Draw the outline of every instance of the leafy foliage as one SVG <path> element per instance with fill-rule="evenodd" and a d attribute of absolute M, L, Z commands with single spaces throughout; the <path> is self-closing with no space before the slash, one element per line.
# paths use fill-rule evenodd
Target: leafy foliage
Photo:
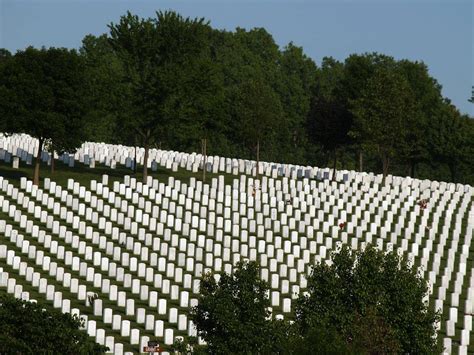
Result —
<path fill-rule="evenodd" d="M 84 72 L 85 68 L 83 59 L 73 50 L 51 48 L 38 50 L 28 46 L 26 50 L 17 52 L 14 56 L 6 60 L 0 67 L 0 112 L 4 121 L 4 129 L 7 133 L 22 132 L 39 139 L 39 146 L 37 151 L 34 181 L 38 185 L 39 175 L 39 153 L 47 141 L 58 152 L 66 151 L 73 152 L 76 147 L 80 145 L 84 138 L 83 127 L 85 77 Z"/>
<path fill-rule="evenodd" d="M 91 141 L 133 144 L 133 129 L 128 128 L 130 110 L 127 99 L 130 94 L 130 85 L 125 80 L 125 71 L 123 63 L 110 45 L 109 39 L 106 34 L 99 36 L 87 35 L 83 40 L 80 52 L 86 63 L 86 69 L 85 78 L 88 90 L 85 99 L 88 107 L 84 121 L 87 139 Z"/>
<path fill-rule="evenodd" d="M 378 69 L 368 83 L 358 99 L 351 101 L 354 118 L 354 129 L 355 135 L 359 137 L 366 146 L 370 147 L 380 156 L 383 166 L 383 175 L 387 176 L 390 162 L 409 140 L 409 132 L 410 122 L 415 119 L 416 111 L 416 105 L 411 90 L 407 81 L 393 70 L 387 69 Z"/>
<path fill-rule="evenodd" d="M 268 308 L 270 304 L 267 294 L 268 285 L 259 279 L 259 269 L 257 264 L 253 262 L 241 262 L 237 264 L 233 276 L 222 272 L 217 283 L 214 274 L 206 274 L 201 281 L 200 288 L 199 305 L 193 308 L 190 315 L 198 330 L 198 334 L 207 342 L 209 352 L 218 354 L 229 353 L 267 353 L 278 347 L 278 339 L 282 339 L 274 331 L 278 326 L 268 319 L 270 315 Z"/>
<path fill-rule="evenodd" d="M 448 166 L 452 180 L 456 180 L 458 171 L 465 165 L 472 165 L 472 158 L 474 151 L 474 142 L 472 134 L 474 125 L 474 120 L 460 114 L 456 108 L 448 102 L 444 102 L 440 110 L 432 119 L 432 129 L 430 132 L 431 143 L 430 147 L 436 155 L 436 160 L 440 161 Z"/>
<path fill-rule="evenodd" d="M 369 245 L 364 251 L 352 251 L 344 245 L 341 250 L 332 254 L 332 264 L 322 263 L 315 265 L 308 280 L 308 294 L 300 296 L 296 309 L 297 323 L 304 335 L 313 329 L 328 325 L 334 328 L 343 339 L 355 349 L 359 348 L 370 353 L 434 353 L 439 350 L 436 338 L 436 324 L 439 320 L 439 314 L 435 313 L 424 301 L 427 291 L 427 284 L 406 261 L 393 252 L 385 254 Z"/>
<path fill-rule="evenodd" d="M 106 352 L 108 348 L 95 343 L 86 332 L 80 329 L 84 322 L 76 316 L 68 313 L 64 314 L 59 311 L 53 309 L 49 310 L 45 310 L 41 304 L 24 301 L 15 298 L 7 294 L 0 294 L 0 353 L 31 353 L 35 352 L 68 354 L 93 353 L 97 354 Z"/>
<path fill-rule="evenodd" d="M 350 144 L 348 133 L 352 125 L 352 117 L 346 108 L 345 99 L 338 93 L 340 93 L 344 75 L 344 64 L 334 60 L 335 59 L 324 57 L 322 65 L 314 92 L 312 107 L 308 117 L 309 131 L 313 142 L 320 144 L 327 153 L 332 153 L 334 161 L 333 168 L 336 169 L 337 157 L 337 150 L 346 145 Z"/>
<path fill-rule="evenodd" d="M 145 151 L 143 170 L 143 181 L 147 179 L 147 161 L 150 144 L 154 143 L 159 134 L 163 135 L 163 128 L 166 118 L 177 119 L 176 114 L 182 107 L 183 90 L 190 81 L 197 85 L 200 81 L 193 80 L 200 76 L 205 77 L 204 72 L 200 71 L 199 75 L 188 78 L 188 68 L 201 69 L 205 71 L 205 67 L 194 63 L 208 47 L 206 42 L 209 36 L 210 28 L 204 19 L 195 19 L 185 18 L 174 12 L 156 12 L 156 18 L 142 19 L 130 13 L 121 17 L 117 24 L 110 24 L 110 44 L 122 62 L 125 70 L 125 78 L 130 88 L 128 97 L 129 119 L 129 127 L 133 129 L 140 139 Z M 194 87 L 199 93 L 199 87 Z"/>
<path fill-rule="evenodd" d="M 192 152 L 199 151 L 201 139 L 206 138 L 207 154 L 261 160 L 367 171 L 474 184 L 473 140 L 472 119 L 461 115 L 441 93 L 441 87 L 423 62 L 396 59 L 380 53 L 351 54 L 343 62 L 324 57 L 320 67 L 292 42 L 281 48 L 264 28 L 225 30 L 214 29 L 204 18 L 186 18 L 173 11 L 160 11 L 150 19 L 128 13 L 109 25 L 109 32 L 99 36 L 85 36 L 79 54 L 62 49 L 27 49 L 14 54 L 0 48 L 0 123 L 4 132 L 25 132 L 49 142 L 48 147 L 59 152 L 72 149 L 85 139 L 145 147 L 145 158 L 152 147 Z M 142 178 L 146 180 L 147 168 L 144 164 Z"/>

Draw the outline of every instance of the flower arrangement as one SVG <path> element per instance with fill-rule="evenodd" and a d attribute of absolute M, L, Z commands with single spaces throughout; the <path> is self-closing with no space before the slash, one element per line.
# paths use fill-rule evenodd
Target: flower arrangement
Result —
<path fill-rule="evenodd" d="M 428 199 L 421 199 L 423 200 L 419 200 L 417 204 L 418 204 L 419 207 L 423 210 L 427 208 L 428 203 Z"/>

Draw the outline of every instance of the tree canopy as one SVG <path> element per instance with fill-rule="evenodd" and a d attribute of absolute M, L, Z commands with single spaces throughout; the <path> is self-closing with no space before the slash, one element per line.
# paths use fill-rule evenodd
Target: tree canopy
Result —
<path fill-rule="evenodd" d="M 5 293 L 0 293 L 0 353 L 33 353 L 37 352 L 63 354 L 96 354 L 105 353 L 108 348 L 95 343 L 86 332 L 80 329 L 83 325 L 84 321 L 76 316 L 53 309 L 46 309 L 42 304 L 19 300 Z"/>
<path fill-rule="evenodd" d="M 179 119 L 178 111 L 185 105 L 183 92 L 189 83 L 194 84 L 192 92 L 199 92 L 200 88 L 197 84 L 201 82 L 200 77 L 205 77 L 206 67 L 200 59 L 208 49 L 208 40 L 210 32 L 210 28 L 204 19 L 195 19 L 185 18 L 174 12 L 169 11 L 163 12 L 156 12 L 156 18 L 143 19 L 129 13 L 121 18 L 117 24 L 110 24 L 110 38 L 109 42 L 116 54 L 122 61 L 125 71 L 125 77 L 130 89 L 128 97 L 129 102 L 127 106 L 131 110 L 129 116 L 129 124 L 139 137 L 141 143 L 145 149 L 143 169 L 143 181 L 146 182 L 147 174 L 148 153 L 150 146 L 156 139 L 159 134 L 163 135 L 163 126 L 167 117 L 171 120 Z M 199 75 L 190 76 L 190 68 L 199 71 Z"/>
<path fill-rule="evenodd" d="M 200 151 L 202 142 L 205 138 L 207 154 L 252 159 L 398 175 L 474 184 L 474 166 L 471 144 L 473 140 L 472 118 L 461 114 L 442 93 L 440 85 L 423 62 L 396 58 L 380 53 L 352 54 L 340 61 L 325 56 L 319 66 L 294 42 L 280 48 L 270 33 L 263 28 L 224 30 L 215 29 L 204 18 L 187 18 L 173 11 L 161 11 L 151 18 L 142 18 L 129 12 L 110 25 L 108 33 L 86 36 L 78 53 L 64 49 L 28 48 L 13 54 L 0 48 L 0 107 L 2 132 L 24 132 L 32 135 L 58 152 L 72 149 L 85 140 L 145 147 L 145 154 L 140 161 L 148 162 L 148 150 L 153 147 L 190 152 Z M 146 180 L 148 164 L 144 164 L 142 177 Z M 75 135 L 64 135 L 73 130 Z"/>
<path fill-rule="evenodd" d="M 329 329 L 336 329 L 338 334 L 355 349 L 362 349 L 371 353 L 440 353 L 436 336 L 436 324 L 439 320 L 439 314 L 433 311 L 424 300 L 428 293 L 427 283 L 407 261 L 394 252 L 384 253 L 369 245 L 364 251 L 351 251 L 346 245 L 332 254 L 331 263 L 320 263 L 315 265 L 308 279 L 308 293 L 299 297 L 295 312 L 298 326 L 303 335 L 314 328 L 329 326 Z"/>
<path fill-rule="evenodd" d="M 34 183 L 38 185 L 41 151 L 47 141 L 55 152 L 67 151 L 71 152 L 82 143 L 84 136 L 83 132 L 84 100 L 86 96 L 85 85 L 85 67 L 82 57 L 74 50 L 50 48 L 36 49 L 29 47 L 23 51 L 19 51 L 0 65 L 0 112 L 4 121 L 4 131 L 8 133 L 20 132 L 29 134 L 39 140 L 36 156 Z"/>
<path fill-rule="evenodd" d="M 242 353 L 271 353 L 273 349 L 278 348 L 279 338 L 277 333 L 273 331 L 277 326 L 270 318 L 268 308 L 270 304 L 267 293 L 268 285 L 259 279 L 259 266 L 254 262 L 240 262 L 232 275 L 221 273 L 218 282 L 213 274 L 206 274 L 201 281 L 200 288 L 199 305 L 193 308 L 190 315 L 198 330 L 198 334 L 207 342 L 209 352 L 217 354 Z"/>
<path fill-rule="evenodd" d="M 384 354 L 407 353 L 420 354 L 441 352 L 440 345 L 437 340 L 437 324 L 440 320 L 440 314 L 434 311 L 426 302 L 428 292 L 427 283 L 412 265 L 396 253 L 379 251 L 370 245 L 360 251 L 353 251 L 346 246 L 332 252 L 330 261 L 315 264 L 308 278 L 306 291 L 300 295 L 292 309 L 295 321 L 277 320 L 269 310 L 269 286 L 259 278 L 259 266 L 254 262 L 241 262 L 237 264 L 233 274 L 207 274 L 201 282 L 198 304 L 191 310 L 190 317 L 196 326 L 199 334 L 207 343 L 207 347 L 194 348 L 214 354 L 227 353 L 278 353 L 301 354 Z M 177 348 L 184 349 L 193 345 L 194 339 L 177 344 Z"/>
<path fill-rule="evenodd" d="M 392 70 L 382 68 L 377 70 L 367 83 L 358 99 L 351 101 L 351 110 L 354 115 L 354 135 L 360 139 L 362 143 L 374 150 L 380 157 L 382 162 L 382 170 L 384 177 L 388 174 L 391 161 L 404 146 L 410 143 L 409 135 L 411 123 L 415 118 L 417 107 L 407 80 Z"/>

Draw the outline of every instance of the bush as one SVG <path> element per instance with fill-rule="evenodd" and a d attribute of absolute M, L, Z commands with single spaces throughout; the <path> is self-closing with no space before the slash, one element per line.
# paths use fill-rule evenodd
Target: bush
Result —
<path fill-rule="evenodd" d="M 64 314 L 54 309 L 47 310 L 40 304 L 24 301 L 13 297 L 7 294 L 0 294 L 0 353 L 46 353 L 65 354 L 104 353 L 109 349 L 96 343 L 83 331 L 79 329 L 83 324 L 83 320 L 68 313 Z"/>
<path fill-rule="evenodd" d="M 270 314 L 267 308 L 270 304 L 267 293 L 268 289 L 267 284 L 259 279 L 259 266 L 254 262 L 239 262 L 232 276 L 222 272 L 217 283 L 213 274 L 208 274 L 203 277 L 200 287 L 199 305 L 193 308 L 190 316 L 198 330 L 198 334 L 208 343 L 208 352 L 218 354 L 243 353 L 265 353 L 278 352 L 284 337 L 281 333 L 286 329 L 283 322 L 269 320 Z"/>
<path fill-rule="evenodd" d="M 430 309 L 424 299 L 428 291 L 426 283 L 420 275 L 402 258 L 392 252 L 387 254 L 369 246 L 363 251 L 353 251 L 343 246 L 339 251 L 332 254 L 332 264 L 320 263 L 314 266 L 308 280 L 308 293 L 299 297 L 296 308 L 296 317 L 299 330 L 303 336 L 308 336 L 316 329 L 323 327 L 336 330 L 339 335 L 353 350 L 371 354 L 390 353 L 439 353 L 440 349 L 436 337 L 436 324 L 440 319 L 439 314 Z"/>

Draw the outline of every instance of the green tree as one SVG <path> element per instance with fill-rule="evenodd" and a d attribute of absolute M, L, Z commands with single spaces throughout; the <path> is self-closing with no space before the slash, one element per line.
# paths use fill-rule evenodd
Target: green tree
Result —
<path fill-rule="evenodd" d="M 210 26 L 202 19 L 195 19 L 185 18 L 174 12 L 156 12 L 156 18 L 142 19 L 130 13 L 122 17 L 117 24 L 110 24 L 110 44 L 124 65 L 126 79 L 130 87 L 129 97 L 130 123 L 140 137 L 145 150 L 143 170 L 143 182 L 147 181 L 147 164 L 150 145 L 157 141 L 157 135 L 163 135 L 162 131 L 165 123 L 165 118 L 174 113 L 173 108 L 178 102 L 176 92 L 182 89 L 182 70 L 191 63 L 193 58 L 199 57 L 205 47 L 210 31 Z"/>
<path fill-rule="evenodd" d="M 328 326 L 334 327 L 342 338 L 355 349 L 360 349 L 365 353 L 440 353 L 436 337 L 436 324 L 439 320 L 439 314 L 434 312 L 424 300 L 428 293 L 427 284 L 414 268 L 394 252 L 384 253 L 369 245 L 364 251 L 352 251 L 345 246 L 331 255 L 332 264 L 322 263 L 315 265 L 308 279 L 308 293 L 299 297 L 296 308 L 296 322 L 303 335 L 312 329 Z"/>
<path fill-rule="evenodd" d="M 84 64 L 80 56 L 73 50 L 52 48 L 39 50 L 30 47 L 23 51 L 18 51 L 13 57 L 0 67 L 1 86 L 0 91 L 0 111 L 6 123 L 5 130 L 9 133 L 19 132 L 28 134 L 38 139 L 39 143 L 36 155 L 33 181 L 36 186 L 39 182 L 40 161 L 42 149 L 47 142 L 57 151 L 72 151 L 83 141 L 83 117 L 85 108 L 83 100 L 85 87 L 84 76 Z"/>
<path fill-rule="evenodd" d="M 368 82 L 373 76 L 377 69 L 393 67 L 395 62 L 393 57 L 388 56 L 374 52 L 375 53 L 352 54 L 344 60 L 344 73 L 341 78 L 341 84 L 337 86 L 334 94 L 344 106 L 347 115 L 351 116 L 350 121 L 354 123 L 354 116 L 351 110 L 351 101 L 357 100 L 361 96 L 362 92 L 366 87 Z M 370 149 L 358 135 L 351 135 L 353 147 L 358 154 L 359 171 L 364 171 L 364 159 L 364 153 L 371 153 Z"/>
<path fill-rule="evenodd" d="M 128 104 L 129 86 L 125 81 L 125 74 L 123 64 L 111 46 L 107 35 L 96 36 L 88 35 L 84 37 L 80 50 L 80 54 L 84 59 L 86 67 L 85 78 L 88 89 L 86 93 L 86 97 L 88 108 L 85 119 L 87 128 L 86 133 L 88 140 L 98 142 L 121 143 L 130 143 L 130 135 L 136 132 L 128 126 L 130 120 L 127 114 L 130 110 L 126 105 Z"/>
<path fill-rule="evenodd" d="M 270 306 L 267 284 L 259 279 L 259 266 L 254 262 L 241 262 L 236 265 L 233 275 L 222 273 L 217 283 L 213 274 L 206 274 L 201 281 L 198 305 L 191 310 L 190 316 L 198 330 L 198 334 L 207 342 L 209 352 L 215 354 L 248 353 L 265 353 L 277 351 L 281 346 L 280 342 L 283 338 L 277 330 L 285 329 L 280 324 L 269 319 L 270 314 L 267 308 Z"/>
<path fill-rule="evenodd" d="M 12 57 L 12 56 L 11 52 L 6 49 L 2 48 L 0 48 L 0 63 L 5 60 L 6 60 Z"/>
<path fill-rule="evenodd" d="M 372 149 L 381 157 L 382 169 L 384 179 L 388 173 L 391 161 L 402 148 L 409 138 L 408 134 L 411 120 L 415 118 L 417 109 L 410 86 L 405 78 L 397 70 L 381 68 L 377 70 L 370 80 L 358 99 L 351 101 L 352 111 L 354 115 L 354 128 L 352 132 L 355 137 Z"/>
<path fill-rule="evenodd" d="M 320 144 L 327 153 L 332 154 L 333 160 L 333 170 L 332 179 L 335 180 L 337 160 L 337 153 L 339 149 L 350 144 L 351 141 L 348 133 L 352 125 L 352 117 L 346 107 L 344 99 L 340 93 L 340 88 L 344 73 L 344 68 L 343 64 L 331 58 L 324 57 L 322 65 L 314 92 L 314 96 L 311 110 L 308 116 L 309 128 L 309 133 L 313 142 Z"/>
<path fill-rule="evenodd" d="M 262 28 L 256 28 L 249 30 L 238 28 L 234 32 L 220 31 L 213 31 L 213 52 L 215 56 L 214 62 L 221 74 L 224 100 L 222 102 L 220 115 L 213 122 L 212 147 L 219 149 L 218 154 L 223 155 L 255 159 L 257 142 L 254 140 L 249 142 L 250 135 L 242 131 L 242 122 L 248 120 L 242 118 L 241 110 L 251 111 L 252 102 L 248 100 L 243 91 L 246 87 L 257 86 L 264 87 L 264 96 L 273 96 L 272 100 L 281 102 L 278 108 L 283 114 L 282 92 L 286 94 L 290 100 L 292 94 L 289 88 L 286 92 L 282 75 L 284 66 L 289 66 L 281 62 L 281 55 L 277 45 L 271 35 Z M 291 119 L 282 114 L 272 118 L 272 133 L 259 143 L 262 156 L 266 159 L 282 159 L 281 152 L 291 155 L 285 147 L 292 142 L 292 138 L 288 140 L 290 126 L 284 122 Z M 259 82 L 254 85 L 250 82 Z M 278 144 L 273 143 L 278 139 Z"/>
<path fill-rule="evenodd" d="M 315 85 L 317 81 L 318 69 L 313 60 L 304 54 L 303 48 L 297 46 L 290 42 L 281 52 L 279 62 L 279 71 L 280 75 L 274 76 L 282 83 L 275 86 L 282 104 L 283 115 L 281 124 L 278 128 L 277 137 L 279 144 L 278 157 L 280 161 L 300 162 L 300 163 L 312 161 L 312 156 L 308 149 L 311 142 L 308 140 L 307 133 L 306 120 L 311 108 L 311 101 Z"/>
<path fill-rule="evenodd" d="M 19 300 L 5 293 L 0 293 L 0 353 L 32 353 L 36 352 L 64 354 L 105 353 L 108 348 L 95 343 L 84 330 L 79 330 L 83 325 L 84 321 L 76 316 L 53 309 L 45 309 L 45 305 Z"/>
<path fill-rule="evenodd" d="M 430 140 L 430 147 L 432 152 L 433 158 L 439 162 L 448 166 L 450 174 L 451 181 L 456 182 L 459 176 L 459 172 L 464 164 L 468 165 L 472 170 L 472 153 L 474 152 L 472 136 L 472 120 L 466 116 L 462 116 L 458 110 L 448 101 L 444 101 L 439 112 L 431 120 L 431 130 L 428 132 Z"/>
<path fill-rule="evenodd" d="M 261 80 L 255 79 L 250 79 L 240 85 L 237 94 L 237 99 L 236 108 L 239 118 L 240 134 L 241 140 L 245 146 L 249 148 L 255 154 L 257 166 L 256 175 L 258 180 L 259 173 L 260 151 L 262 146 L 267 147 L 271 150 L 272 145 L 277 143 L 274 141 L 275 135 L 275 129 L 274 124 L 278 122 L 281 118 L 282 112 L 281 104 L 277 95 L 272 89 Z"/>
<path fill-rule="evenodd" d="M 408 162 L 409 168 L 409 176 L 416 177 L 416 168 L 420 163 L 427 162 L 430 158 L 429 151 L 428 132 L 431 128 L 430 126 L 431 120 L 440 109 L 440 105 L 442 101 L 441 90 L 441 85 L 433 78 L 429 75 L 427 66 L 422 62 L 414 62 L 407 60 L 402 60 L 397 63 L 397 67 L 410 85 L 412 94 L 416 104 L 416 109 L 414 113 L 413 119 L 409 120 L 409 126 L 407 130 L 407 138 L 404 143 L 399 154 L 401 158 Z"/>
<path fill-rule="evenodd" d="M 198 138 L 208 139 L 217 128 L 217 122 L 222 115 L 224 98 L 222 73 L 214 62 L 213 48 L 207 33 L 203 43 L 203 47 L 200 53 L 189 59 L 187 63 L 180 68 L 179 73 L 175 73 L 174 87 L 164 107 L 165 123 L 166 131 L 164 135 L 166 141 L 173 149 L 194 150 Z"/>

